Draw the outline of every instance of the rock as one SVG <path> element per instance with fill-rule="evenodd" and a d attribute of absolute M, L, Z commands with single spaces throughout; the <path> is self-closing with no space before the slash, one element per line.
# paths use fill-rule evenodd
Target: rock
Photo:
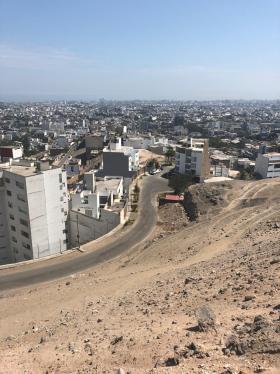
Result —
<path fill-rule="evenodd" d="M 254 320 L 251 326 L 251 333 L 254 333 L 260 330 L 269 326 L 269 325 L 268 321 L 262 316 L 260 315 L 256 316 L 255 316 Z"/>
<path fill-rule="evenodd" d="M 67 286 L 71 284 L 71 283 L 72 282 L 68 281 L 64 284 Z"/>
<path fill-rule="evenodd" d="M 272 308 L 275 310 L 280 310 L 280 304 L 278 304 Z"/>
<path fill-rule="evenodd" d="M 85 352 L 90 356 L 94 355 L 93 354 L 93 349 L 90 343 L 86 343 L 84 347 Z"/>
<path fill-rule="evenodd" d="M 111 342 L 111 346 L 112 345 L 118 344 L 117 343 L 122 341 L 123 340 L 123 336 L 117 336 L 119 337 L 115 337 Z"/>
<path fill-rule="evenodd" d="M 280 263 L 280 259 L 274 259 L 270 261 L 271 266 L 272 265 L 275 264 Z"/>
<path fill-rule="evenodd" d="M 236 336 L 233 335 L 229 336 L 225 344 L 225 348 L 223 348 L 223 353 L 227 355 L 227 351 L 225 350 L 228 350 L 237 354 L 237 355 L 241 355 L 245 354 L 246 348 L 246 347 L 245 343 L 239 341 L 239 340 Z"/>
<path fill-rule="evenodd" d="M 179 365 L 179 361 L 178 357 L 170 357 L 172 358 L 167 358 L 164 363 L 166 367 L 176 366 Z"/>
<path fill-rule="evenodd" d="M 69 342 L 68 345 L 68 350 L 72 353 L 74 354 L 76 350 L 75 351 L 75 347 L 73 343 Z"/>
<path fill-rule="evenodd" d="M 118 370 L 117 368 L 116 374 L 126 374 L 125 370 L 121 368 L 119 368 Z"/>
<path fill-rule="evenodd" d="M 255 296 L 251 295 L 247 295 L 244 297 L 244 301 L 247 302 L 255 299 Z"/>
<path fill-rule="evenodd" d="M 185 286 L 186 285 L 194 281 L 195 281 L 195 279 L 190 277 L 187 277 L 184 282 Z"/>
<path fill-rule="evenodd" d="M 215 330 L 216 318 L 216 317 L 212 309 L 208 306 L 204 305 L 196 311 L 196 314 L 198 326 L 199 331 L 206 331 L 210 329 L 208 328 L 214 328 Z"/>
<path fill-rule="evenodd" d="M 45 337 L 41 337 L 40 342 L 39 340 L 39 344 L 43 344 L 42 343 L 46 342 L 46 338 Z"/>

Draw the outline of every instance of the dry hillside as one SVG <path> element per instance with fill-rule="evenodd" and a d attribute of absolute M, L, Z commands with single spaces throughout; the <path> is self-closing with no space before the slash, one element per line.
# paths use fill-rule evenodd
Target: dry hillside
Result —
<path fill-rule="evenodd" d="M 29 373 L 195 373 L 203 374 L 260 373 L 280 373 L 280 189 L 280 181 L 275 179 L 255 182 L 234 182 L 221 185 L 212 184 L 193 187 L 186 196 L 186 207 L 190 213 L 192 221 L 185 219 L 181 206 L 168 206 L 160 209 L 158 226 L 152 238 L 124 256 L 86 272 L 45 285 L 2 293 L 0 300 L 1 315 L 0 344 L 0 373 L 6 374 Z"/>

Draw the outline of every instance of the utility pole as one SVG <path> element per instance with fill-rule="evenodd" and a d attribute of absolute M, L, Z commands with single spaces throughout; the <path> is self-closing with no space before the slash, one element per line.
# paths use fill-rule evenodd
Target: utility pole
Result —
<path fill-rule="evenodd" d="M 76 216 L 77 220 L 76 218 L 77 228 L 77 236 L 78 248 L 80 251 L 80 240 L 79 229 L 78 216 L 78 212 Z"/>

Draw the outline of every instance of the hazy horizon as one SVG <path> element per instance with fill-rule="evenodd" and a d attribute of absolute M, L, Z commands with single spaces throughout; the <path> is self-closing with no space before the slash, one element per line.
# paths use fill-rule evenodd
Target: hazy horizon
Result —
<path fill-rule="evenodd" d="M 98 2 L 86 0 L 79 4 L 75 1 L 51 1 L 40 3 L 34 0 L 23 2 L 16 0 L 0 0 L 0 101 L 97 100 L 103 97 L 108 100 L 175 100 L 179 101 L 198 100 L 276 100 L 280 98 L 280 2 L 276 0 L 251 0 L 247 1 L 239 0 L 228 2 L 221 0 L 205 0 L 143 1 L 135 3 L 127 0 Z"/>

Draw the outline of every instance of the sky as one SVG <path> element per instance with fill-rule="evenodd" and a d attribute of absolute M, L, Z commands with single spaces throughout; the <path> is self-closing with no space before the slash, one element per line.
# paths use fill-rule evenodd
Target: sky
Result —
<path fill-rule="evenodd" d="M 100 98 L 122 100 L 144 99 L 151 100 L 169 99 L 174 100 L 253 99 L 280 99 L 280 0 L 23 0 L 0 0 L 0 100 L 23 100 L 72 99 L 91 100 Z"/>

